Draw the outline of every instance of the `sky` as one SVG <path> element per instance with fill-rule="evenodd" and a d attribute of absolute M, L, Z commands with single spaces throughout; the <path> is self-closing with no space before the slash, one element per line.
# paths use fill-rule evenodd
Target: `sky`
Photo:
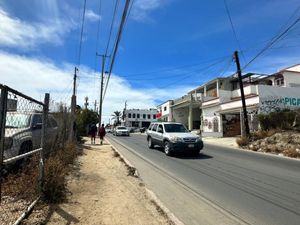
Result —
<path fill-rule="evenodd" d="M 245 68 L 243 67 L 276 35 L 282 32 L 300 16 L 300 2 L 296 0 L 226 0 L 229 16 L 227 12 L 224 0 L 201 1 L 197 0 L 134 0 L 123 32 L 116 59 L 103 104 L 103 118 L 106 123 L 114 111 L 122 111 L 127 100 L 127 108 L 153 108 L 166 100 L 179 98 L 196 87 L 217 77 L 230 76 L 236 69 L 232 56 L 235 50 L 239 51 L 243 73 L 251 72 L 271 74 L 286 67 L 300 63 L 300 22 L 263 54 Z M 74 68 L 78 67 L 77 104 L 83 106 L 85 97 L 89 97 L 89 108 L 94 109 L 95 100 L 99 103 L 101 59 L 95 53 L 111 55 L 125 0 L 86 0 L 86 6 L 82 39 L 80 39 L 84 0 L 61 1 L 57 0 L 0 0 L 0 82 L 39 100 L 44 99 L 44 93 L 50 93 L 52 105 L 62 102 L 70 106 Z M 109 69 L 111 58 L 107 57 L 105 66 L 105 70 Z M 115 21 L 112 25 L 113 12 L 116 7 Z M 109 43 L 110 27 L 112 27 L 111 37 Z"/>

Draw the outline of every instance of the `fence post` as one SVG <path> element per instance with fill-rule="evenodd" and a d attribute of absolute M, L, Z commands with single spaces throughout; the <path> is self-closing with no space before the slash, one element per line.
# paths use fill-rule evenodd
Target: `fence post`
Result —
<path fill-rule="evenodd" d="M 3 161 L 4 148 L 5 130 L 6 118 L 7 106 L 7 102 L 8 90 L 6 86 L 1 86 L 1 90 L 0 109 L 0 204 L 1 202 L 2 197 L 1 195 L 2 191 L 1 189 L 2 183 L 2 179 Z"/>
<path fill-rule="evenodd" d="M 44 180 L 44 171 L 45 153 L 45 144 L 46 136 L 47 122 L 49 106 L 49 101 L 50 97 L 49 93 L 46 93 L 45 95 L 43 108 L 42 125 L 41 145 L 42 151 L 41 149 L 40 154 L 39 173 L 39 190 L 41 195 L 42 195 L 42 191 Z"/>

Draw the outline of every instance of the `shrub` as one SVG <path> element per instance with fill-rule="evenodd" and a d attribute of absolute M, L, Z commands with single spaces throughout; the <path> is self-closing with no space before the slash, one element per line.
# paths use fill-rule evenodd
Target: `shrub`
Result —
<path fill-rule="evenodd" d="M 249 144 L 249 138 L 245 137 L 241 137 L 236 139 L 236 143 L 240 146 L 245 146 Z"/>
<path fill-rule="evenodd" d="M 297 113 L 296 111 L 292 111 L 288 109 L 284 109 L 284 110 L 276 112 L 272 112 L 269 114 L 259 114 L 258 117 L 259 122 L 262 130 L 279 129 L 291 129 Z"/>
<path fill-rule="evenodd" d="M 283 151 L 283 153 L 284 155 L 289 157 L 296 158 L 300 157 L 300 154 L 295 150 L 297 149 L 287 149 Z"/>
<path fill-rule="evenodd" d="M 66 177 L 70 169 L 69 165 L 73 163 L 79 153 L 74 145 L 70 144 L 51 155 L 46 161 L 45 166 L 45 178 L 43 188 L 43 196 L 45 201 L 51 203 L 60 203 L 64 201 L 66 196 L 67 190 L 66 181 Z"/>

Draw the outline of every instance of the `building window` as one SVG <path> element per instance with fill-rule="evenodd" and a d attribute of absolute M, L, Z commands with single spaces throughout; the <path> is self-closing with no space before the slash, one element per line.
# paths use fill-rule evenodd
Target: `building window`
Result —
<path fill-rule="evenodd" d="M 135 113 L 134 114 L 133 112 L 132 117 L 135 118 Z"/>
<path fill-rule="evenodd" d="M 140 118 L 140 114 L 137 114 L 137 118 L 139 119 Z"/>
<path fill-rule="evenodd" d="M 131 118 L 131 113 L 128 113 L 128 118 Z"/>
<path fill-rule="evenodd" d="M 151 119 L 151 115 L 149 113 L 147 117 L 149 119 Z"/>
<path fill-rule="evenodd" d="M 275 86 L 283 86 L 284 84 L 284 79 L 283 75 L 279 74 L 275 77 L 275 82 L 273 82 L 277 85 Z"/>
<path fill-rule="evenodd" d="M 164 110 L 165 111 L 167 111 L 167 107 L 165 105 Z"/>
<path fill-rule="evenodd" d="M 146 114 L 143 114 L 143 119 L 146 119 Z"/>
<path fill-rule="evenodd" d="M 156 115 L 154 113 L 153 118 L 154 119 L 156 119 Z"/>

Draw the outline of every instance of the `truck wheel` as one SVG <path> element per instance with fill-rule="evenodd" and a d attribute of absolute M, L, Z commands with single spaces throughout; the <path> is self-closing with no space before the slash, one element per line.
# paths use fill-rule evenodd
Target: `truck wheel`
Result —
<path fill-rule="evenodd" d="M 169 141 L 165 141 L 164 144 L 164 151 L 167 156 L 171 156 L 171 152 L 172 154 L 171 150 L 170 143 Z"/>
<path fill-rule="evenodd" d="M 148 137 L 148 148 L 153 149 L 154 147 L 152 140 L 152 138 L 150 137 Z"/>
<path fill-rule="evenodd" d="M 19 155 L 21 155 L 31 151 L 32 149 L 32 144 L 30 142 L 26 142 L 22 144 L 19 152 Z M 28 157 L 24 158 L 23 158 L 16 161 L 16 169 L 19 169 L 24 162 L 27 158 Z"/>

